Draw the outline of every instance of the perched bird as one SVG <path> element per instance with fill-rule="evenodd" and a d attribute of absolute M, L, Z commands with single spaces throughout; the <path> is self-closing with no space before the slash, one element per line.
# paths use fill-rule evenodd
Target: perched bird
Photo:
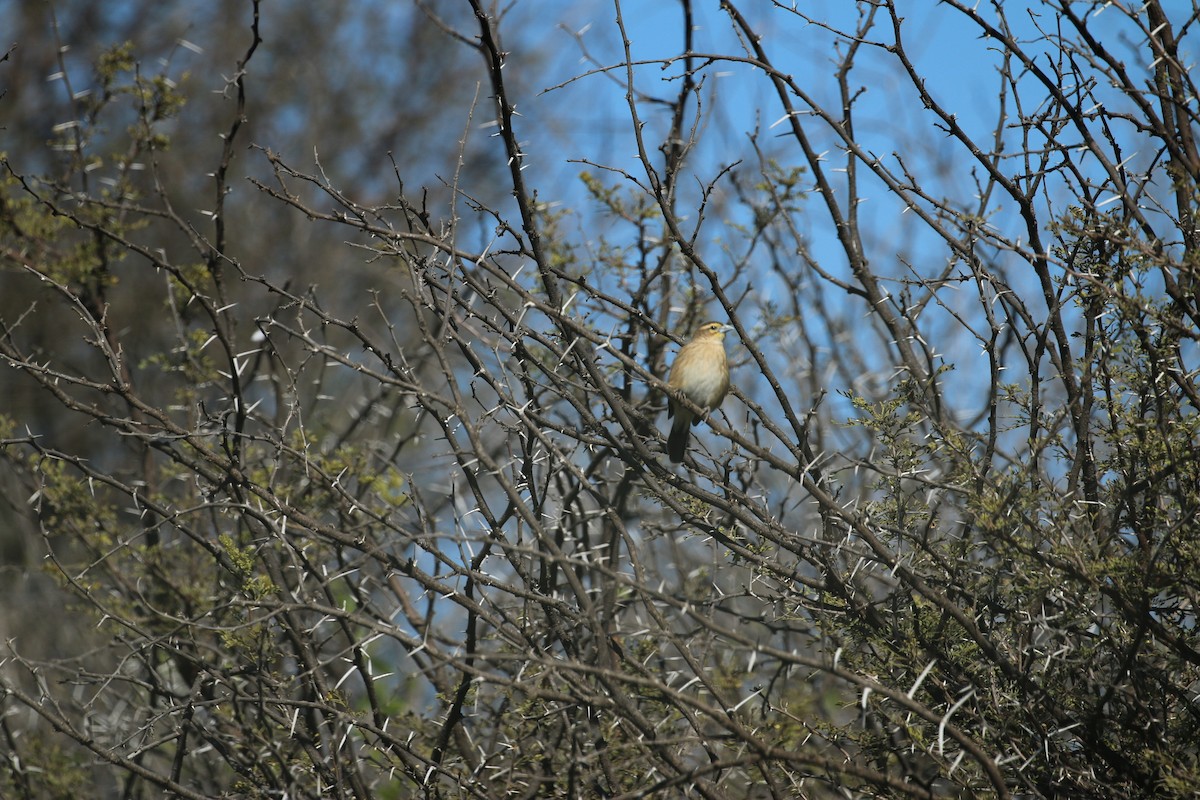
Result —
<path fill-rule="evenodd" d="M 691 426 L 700 424 L 701 419 L 677 399 L 681 395 L 705 411 L 711 411 L 720 405 L 729 388 L 729 373 L 724 342 L 725 333 L 733 327 L 716 322 L 708 322 L 698 328 L 689 342 L 681 348 L 671 368 L 668 383 L 670 390 L 668 417 L 675 417 L 668 438 L 668 454 L 671 461 L 677 464 L 683 460 Z"/>

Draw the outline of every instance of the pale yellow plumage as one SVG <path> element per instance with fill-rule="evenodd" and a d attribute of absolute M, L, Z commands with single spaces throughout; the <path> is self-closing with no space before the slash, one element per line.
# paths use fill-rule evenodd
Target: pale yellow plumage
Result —
<path fill-rule="evenodd" d="M 668 415 L 675 418 L 668 438 L 668 454 L 671 461 L 677 463 L 683 460 L 689 435 L 690 426 L 699 424 L 700 418 L 678 401 L 678 396 L 682 395 L 705 411 L 711 411 L 720 405 L 729 388 L 729 373 L 724 343 L 725 332 L 731 327 L 717 322 L 708 322 L 696 330 L 691 340 L 682 347 L 671 368 L 668 383 L 671 390 Z"/>

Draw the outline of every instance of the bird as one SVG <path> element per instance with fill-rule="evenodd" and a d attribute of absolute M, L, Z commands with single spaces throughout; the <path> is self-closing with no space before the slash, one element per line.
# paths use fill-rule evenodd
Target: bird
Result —
<path fill-rule="evenodd" d="M 675 418 L 668 437 L 667 452 L 672 463 L 683 461 L 691 426 L 699 424 L 702 419 L 678 400 L 682 396 L 706 412 L 716 409 L 721 403 L 729 388 L 729 372 L 724 343 L 725 333 L 733 327 L 717 322 L 706 322 L 697 329 L 690 340 L 680 350 L 671 367 L 668 384 L 670 390 L 668 416 Z"/>

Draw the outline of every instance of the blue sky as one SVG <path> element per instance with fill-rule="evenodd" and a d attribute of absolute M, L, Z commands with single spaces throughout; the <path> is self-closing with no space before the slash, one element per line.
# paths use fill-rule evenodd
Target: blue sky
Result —
<path fill-rule="evenodd" d="M 589 202 L 575 176 L 585 168 L 568 160 L 584 158 L 643 176 L 633 144 L 621 69 L 616 81 L 597 73 L 551 91 L 520 99 L 519 135 L 530 154 L 527 173 L 542 199 L 581 210 L 581 238 L 621 237 L 619 226 L 607 227 L 586 212 Z M 937 127 L 938 120 L 924 108 L 893 54 L 879 47 L 862 47 L 850 82 L 860 93 L 855 100 L 856 140 L 867 151 L 896 166 L 900 156 L 930 194 L 969 211 L 976 202 L 976 173 L 963 145 Z M 931 94 L 985 151 L 992 149 L 1001 92 L 1001 51 L 959 12 L 942 4 L 901 0 L 905 49 Z M 695 182 L 706 183 L 735 160 L 752 173 L 755 166 L 747 137 L 757 129 L 764 147 L 784 164 L 801 164 L 804 158 L 780 121 L 781 109 L 768 81 L 749 65 L 723 63 L 705 67 L 705 117 L 688 170 L 692 203 L 698 196 Z M 520 43 L 538 42 L 538 55 L 553 54 L 542 69 L 541 86 L 552 87 L 597 66 L 584 60 L 569 30 L 579 37 L 598 65 L 619 65 L 623 58 L 613 3 L 595 2 L 567 5 L 557 18 L 538 16 L 545 6 L 518 6 Z M 953 258 L 947 245 L 904 208 L 895 194 L 861 170 L 862 228 L 871 266 L 884 276 L 909 277 L 906 262 L 925 277 L 938 272 Z M 776 66 L 792 75 L 818 104 L 839 108 L 834 62 L 846 41 L 769 3 L 742 3 Z M 966 418 L 986 408 L 982 347 L 949 316 L 932 306 L 922 319 L 923 329 L 955 370 L 944 377 Z M 651 62 L 679 54 L 681 46 L 681 15 L 674 3 L 626 2 L 621 4 L 635 61 Z M 812 194 L 796 220 L 818 261 L 833 274 L 845 276 L 846 261 L 818 197 Z M 1132 68 L 1144 63 L 1140 35 L 1115 9 L 1093 5 L 1091 24 Z M 1037 4 L 1007 3 L 1003 6 L 1019 39 L 1049 67 L 1047 46 L 1034 43 L 1044 32 L 1058 30 L 1058 21 Z M 696 4 L 696 51 L 739 54 L 741 48 L 716 2 Z M 1018 152 L 1018 115 L 1036 113 L 1050 95 L 1033 76 L 1021 74 L 1022 108 L 1006 97 L 1005 152 Z M 721 248 L 739 235 L 725 224 L 745 220 L 736 209 L 730 217 L 710 216 L 700 250 L 719 272 L 729 264 Z M 638 91 L 668 99 L 677 91 L 680 66 L 646 63 L 635 69 Z M 1023 259 L 998 254 L 996 262 L 1009 265 L 1008 281 L 1038 313 L 1046 313 L 1036 279 Z M 849 28 L 857 15 L 854 3 L 797 1 L 796 6 L 814 18 Z M 1013 202 L 1003 198 L 990 204 L 988 222 L 1010 239 L 1027 242 Z M 831 178 L 841 181 L 839 144 L 820 121 L 808 118 L 804 128 L 827 155 Z M 660 142 L 668 118 L 663 107 L 642 102 L 640 110 L 651 149 Z M 1052 177 L 1047 194 L 1054 208 L 1039 207 L 1046 221 L 1065 212 L 1074 190 Z M 862 303 L 830 290 L 828 300 L 841 307 L 849 326 L 868 317 Z M 979 324 L 978 297 L 967 287 L 941 293 L 952 308 L 958 298 Z M 1114 131 L 1133 167 L 1149 158 L 1119 123 Z M 891 21 L 882 14 L 871 38 L 891 42 Z M 521 68 L 523 52 L 510 32 L 511 67 Z M 1083 173 L 1097 175 L 1094 160 L 1074 149 Z M 1095 94 L 1115 106 L 1125 101 L 1100 84 Z M 761 277 L 753 289 L 765 295 L 778 287 Z M 1019 159 L 1001 165 L 1010 174 L 1025 169 Z M 978 13 L 995 20 L 991 4 L 981 3 Z M 885 369 L 891 357 L 879 352 L 875 365 Z M 1067 128 L 1064 142 L 1078 140 Z M 1055 239 L 1043 229 L 1048 247 Z M 826 334 L 810 329 L 817 341 Z M 829 340 L 830 350 L 845 345 Z M 874 348 L 880 340 L 863 337 Z M 753 328 L 753 313 L 743 320 Z"/>

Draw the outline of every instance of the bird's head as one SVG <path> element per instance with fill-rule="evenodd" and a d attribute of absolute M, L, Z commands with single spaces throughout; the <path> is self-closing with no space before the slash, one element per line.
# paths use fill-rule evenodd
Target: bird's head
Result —
<path fill-rule="evenodd" d="M 733 330 L 732 326 L 713 321 L 705 323 L 696 330 L 693 335 L 693 340 L 711 339 L 718 342 L 723 340 L 727 331 Z"/>

